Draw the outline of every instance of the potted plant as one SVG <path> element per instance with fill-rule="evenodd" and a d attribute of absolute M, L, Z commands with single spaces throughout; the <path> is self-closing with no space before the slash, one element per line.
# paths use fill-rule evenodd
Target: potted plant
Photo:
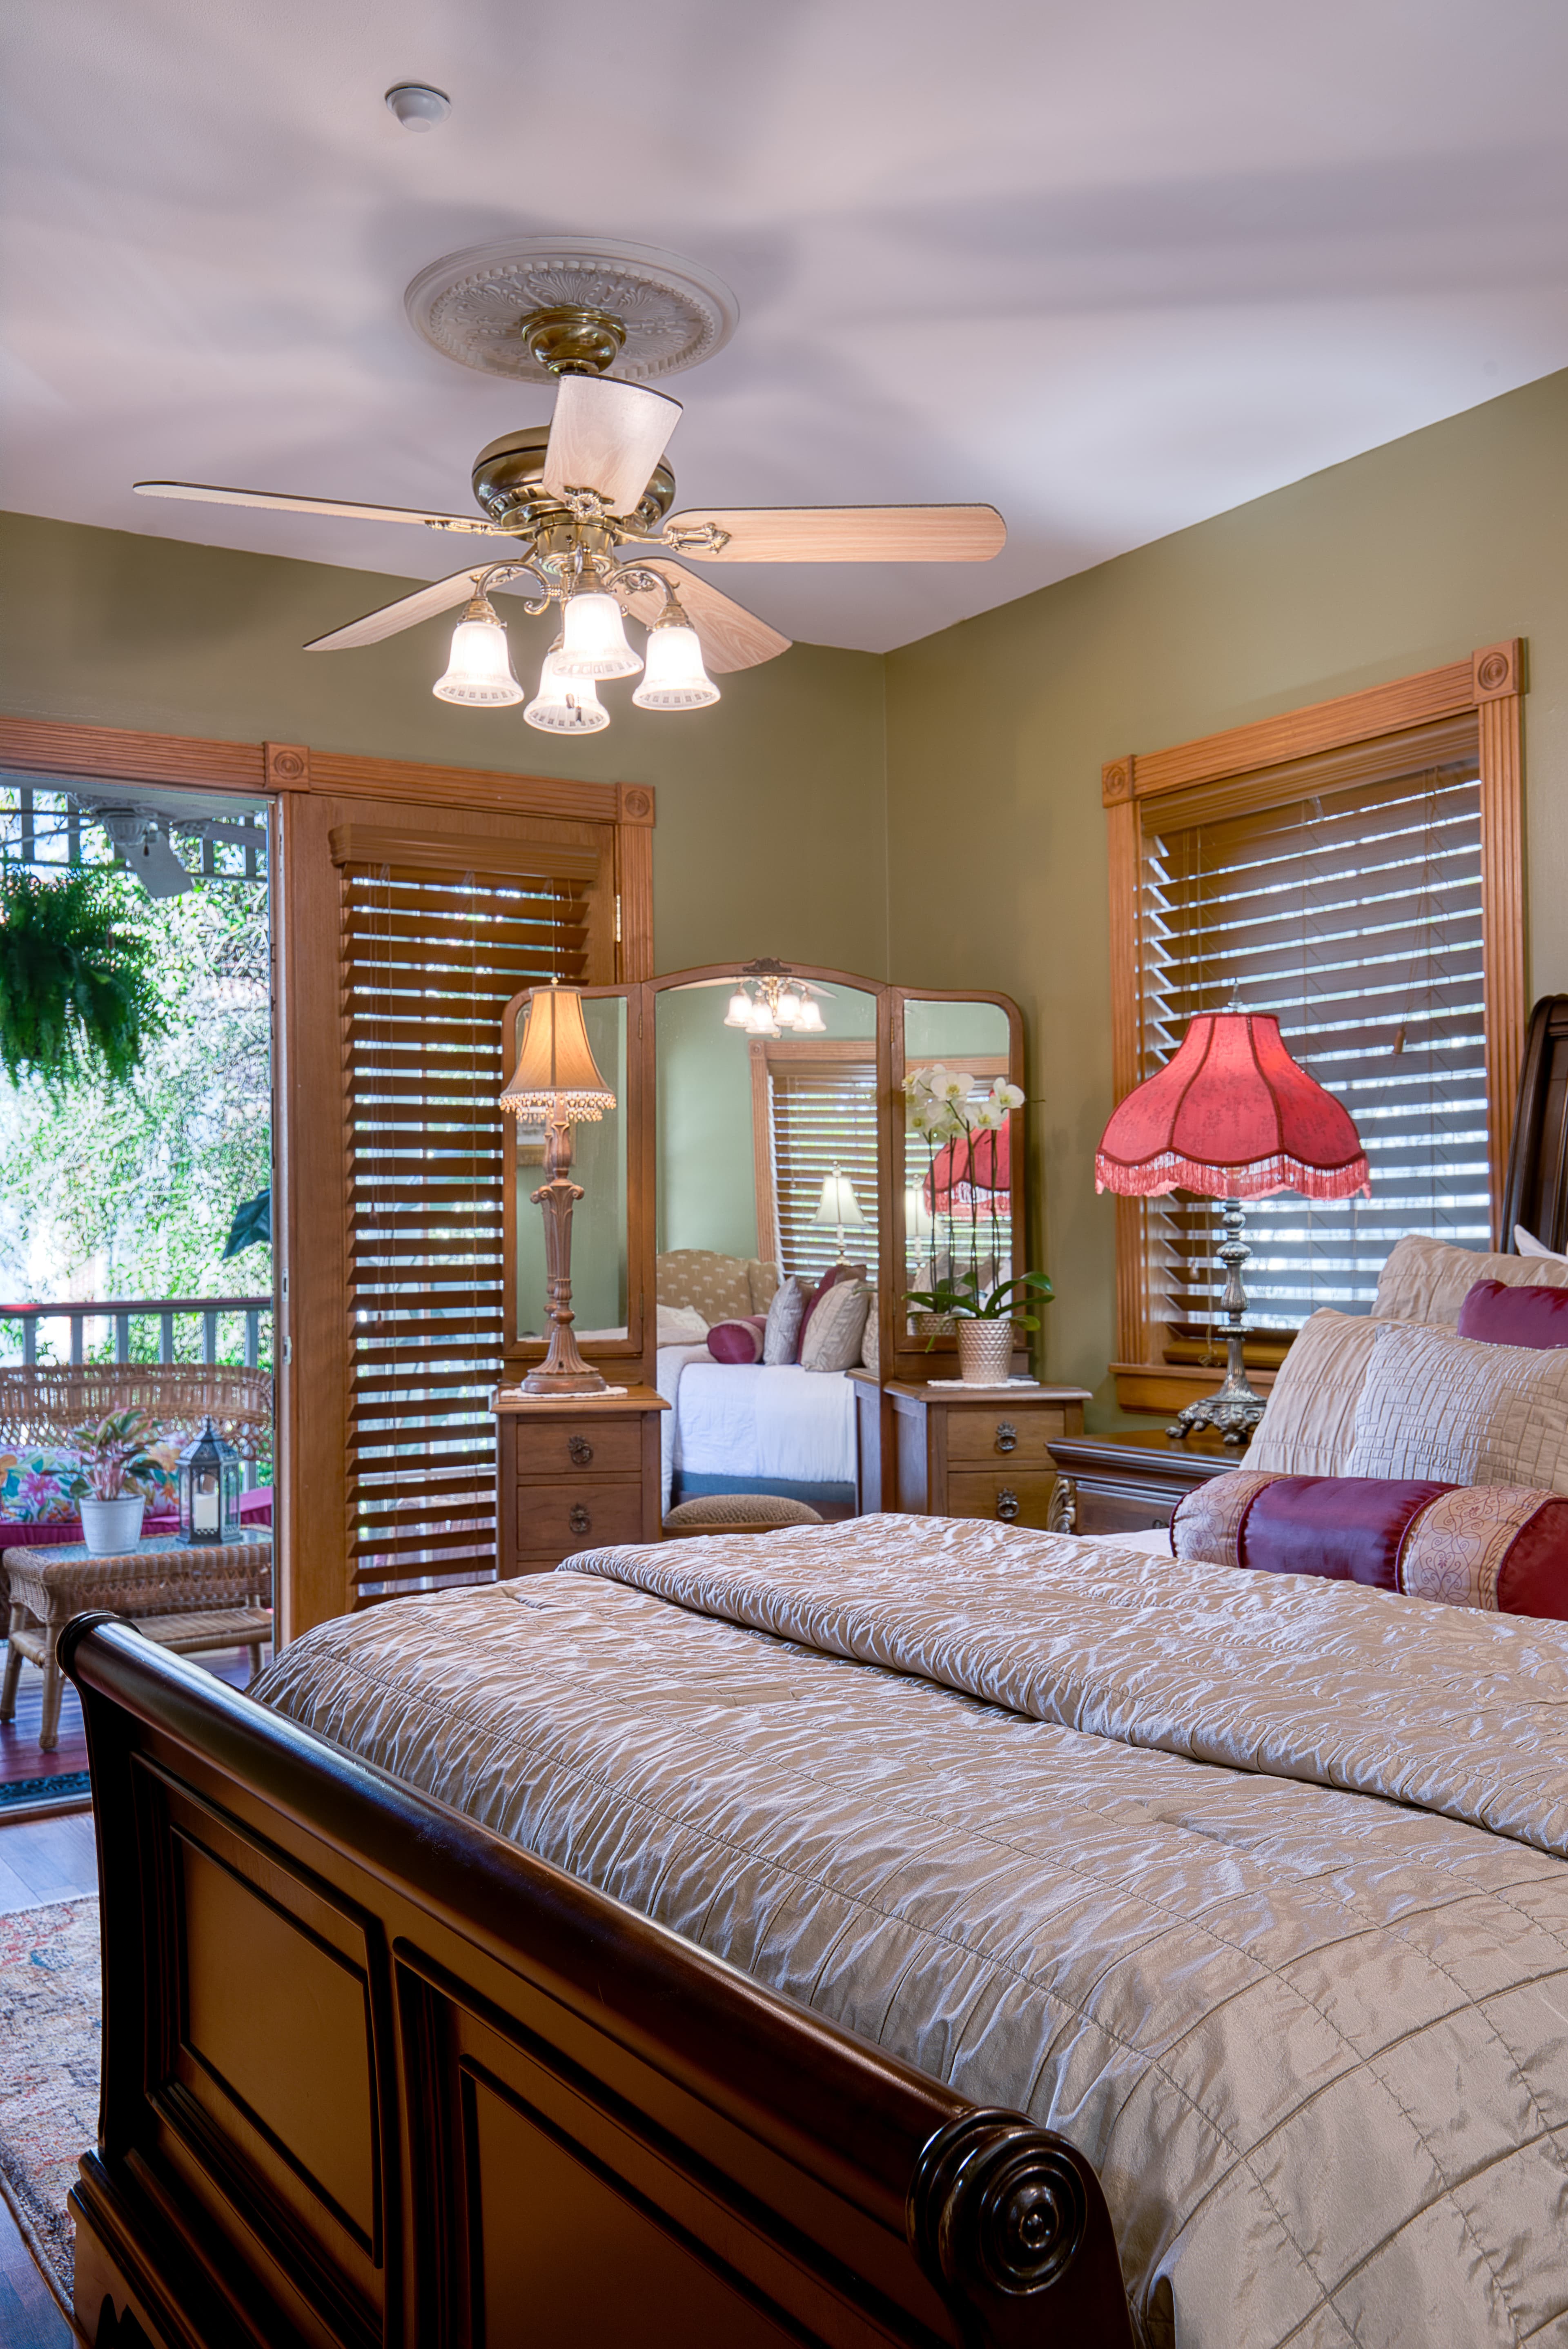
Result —
<path fill-rule="evenodd" d="M 948 1270 L 937 1278 L 932 1254 L 928 1286 L 907 1292 L 907 1305 L 919 1313 L 929 1343 L 950 1329 L 957 1332 L 961 1376 L 967 1384 L 1004 1384 L 1010 1373 L 1015 1329 L 1037 1330 L 1039 1317 L 1025 1309 L 1030 1299 L 1048 1300 L 1054 1292 L 1046 1274 L 1029 1271 L 1001 1280 L 1002 1237 L 997 1201 L 1008 1194 L 1000 1145 L 1010 1114 L 1024 1099 L 1019 1087 L 997 1079 L 987 1096 L 976 1102 L 974 1078 L 939 1063 L 913 1071 L 905 1081 L 909 1128 L 926 1141 L 929 1164 L 927 1190 L 933 1210 L 937 1205 L 935 1174 L 939 1149 L 949 1152 Z M 963 1238 L 967 1228 L 969 1262 L 961 1269 L 950 1268 Z M 951 1212 L 954 1199 L 968 1212 L 961 1223 Z M 983 1198 L 987 1254 L 981 1255 Z"/>
<path fill-rule="evenodd" d="M 140 1495 L 124 1492 L 125 1477 L 146 1472 L 152 1464 L 147 1451 L 158 1430 L 147 1412 L 131 1409 L 105 1417 L 97 1426 L 77 1430 L 70 1438 L 78 1472 L 66 1491 L 78 1502 L 86 1547 L 93 1556 L 114 1556 L 134 1547 L 140 1536 L 146 1499 Z"/>

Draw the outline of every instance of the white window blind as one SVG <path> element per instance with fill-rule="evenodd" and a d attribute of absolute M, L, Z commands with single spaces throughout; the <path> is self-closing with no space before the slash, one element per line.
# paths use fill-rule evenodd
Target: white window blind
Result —
<path fill-rule="evenodd" d="M 877 1259 L 877 1143 L 875 1065 L 869 1061 L 816 1065 L 794 1061 L 786 1068 L 770 1066 L 770 1099 L 779 1243 L 785 1273 L 816 1279 L 832 1266 L 839 1255 L 835 1230 L 814 1224 L 826 1178 L 836 1169 L 851 1183 L 865 1221 L 845 1230 L 844 1255 L 852 1263 L 866 1262 L 873 1281 Z"/>
<path fill-rule="evenodd" d="M 1480 788 L 1473 760 L 1397 777 L 1326 788 L 1274 807 L 1192 822 L 1146 831 L 1141 905 L 1145 1073 L 1168 1061 L 1195 1013 L 1226 1009 L 1237 986 L 1245 1009 L 1277 1013 L 1286 1048 L 1351 1111 L 1368 1154 L 1372 1199 L 1314 1203 L 1290 1194 L 1248 1205 L 1247 1235 L 1254 1254 L 1245 1274 L 1253 1325 L 1288 1332 L 1321 1306 L 1367 1311 L 1388 1248 L 1406 1231 L 1433 1232 L 1459 1245 L 1485 1247 L 1490 1235 L 1482 947 Z M 1216 1317 L 1222 1278 L 1214 1257 L 1217 1208 L 1179 1192 L 1151 1203 L 1150 1246 L 1173 1332 L 1190 1336 Z"/>

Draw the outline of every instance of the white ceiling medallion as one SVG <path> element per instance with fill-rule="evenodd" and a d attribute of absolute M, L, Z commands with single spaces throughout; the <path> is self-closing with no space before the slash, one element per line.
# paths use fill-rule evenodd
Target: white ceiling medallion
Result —
<path fill-rule="evenodd" d="M 556 378 L 532 353 L 522 323 L 545 309 L 569 308 L 609 313 L 625 325 L 625 343 L 613 371 L 622 380 L 643 381 L 684 370 L 712 356 L 728 341 L 740 316 L 736 297 L 720 278 L 690 262 L 659 250 L 590 237 L 507 239 L 450 254 L 422 269 L 405 291 L 406 313 L 421 336 L 444 355 L 467 367 L 516 380 L 545 384 Z"/>

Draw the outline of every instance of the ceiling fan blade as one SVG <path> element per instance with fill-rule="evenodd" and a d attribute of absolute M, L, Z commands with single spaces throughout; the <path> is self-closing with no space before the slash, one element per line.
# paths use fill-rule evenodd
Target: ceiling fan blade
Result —
<path fill-rule="evenodd" d="M 306 650 L 330 650 L 353 648 L 371 645 L 472 598 L 483 568 L 483 564 L 453 574 L 369 613 L 359 619 L 306 644 Z"/>
<path fill-rule="evenodd" d="M 701 577 L 673 563 L 645 563 L 638 556 L 637 566 L 655 573 L 673 588 L 701 643 L 707 668 L 724 675 L 764 662 L 789 649 L 792 642 Z M 663 593 L 650 588 L 625 597 L 628 610 L 647 626 L 655 625 L 665 606 Z"/>
<path fill-rule="evenodd" d="M 607 378 L 571 375 L 561 378 L 548 440 L 543 485 L 547 494 L 559 499 L 569 490 L 596 491 L 612 514 L 633 513 L 682 413 L 680 402 L 641 386 Z"/>
<path fill-rule="evenodd" d="M 289 494 L 164 481 L 142 481 L 132 484 L 135 494 L 193 502 L 343 518 L 417 524 L 439 531 L 501 536 L 509 534 L 478 517 L 457 517 L 418 510 L 406 510 L 345 501 L 305 498 Z"/>
<path fill-rule="evenodd" d="M 689 560 L 731 562 L 971 562 L 992 559 L 1006 543 L 1006 526 L 1001 514 L 990 505 L 940 505 L 686 511 L 669 519 L 663 533 Z M 689 542 L 682 534 L 698 533 L 710 526 L 728 533 L 727 543 L 717 550 Z"/>

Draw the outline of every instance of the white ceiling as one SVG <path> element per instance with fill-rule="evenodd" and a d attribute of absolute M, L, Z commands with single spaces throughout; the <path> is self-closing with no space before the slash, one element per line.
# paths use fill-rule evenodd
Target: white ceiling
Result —
<path fill-rule="evenodd" d="M 453 567 L 451 546 L 402 528 L 154 504 L 130 495 L 134 478 L 163 476 L 467 511 L 472 455 L 499 431 L 547 417 L 551 394 L 466 372 L 419 342 L 401 308 L 405 284 L 437 255 L 505 234 L 593 233 L 673 250 L 720 274 L 739 295 L 742 324 L 724 352 L 667 387 L 687 402 L 670 452 L 683 504 L 992 500 L 1009 520 L 1010 547 L 991 565 L 722 568 L 709 574 L 795 637 L 877 650 L 899 644 L 1568 365 L 1568 8 L 1552 0 L 57 0 L 12 14 L 1 132 L 5 405 L 0 504 L 36 514 L 431 578 Z M 453 98 L 446 126 L 421 138 L 396 126 L 381 93 L 398 79 L 432 80 Z"/>

